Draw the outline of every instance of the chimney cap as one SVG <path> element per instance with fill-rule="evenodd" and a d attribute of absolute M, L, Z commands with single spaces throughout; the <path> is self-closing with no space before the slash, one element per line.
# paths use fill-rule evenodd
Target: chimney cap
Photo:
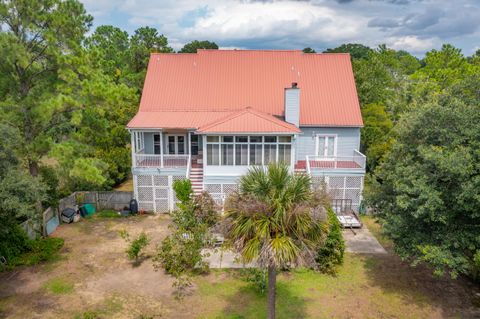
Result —
<path fill-rule="evenodd" d="M 292 82 L 291 87 L 292 88 L 297 88 L 298 83 L 296 82 Z"/>

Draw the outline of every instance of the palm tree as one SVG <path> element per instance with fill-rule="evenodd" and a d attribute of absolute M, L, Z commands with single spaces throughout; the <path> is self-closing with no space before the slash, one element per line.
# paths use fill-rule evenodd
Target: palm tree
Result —
<path fill-rule="evenodd" d="M 230 196 L 225 207 L 228 227 L 227 238 L 232 242 L 233 246 L 240 254 L 244 262 L 256 261 L 258 265 L 268 269 L 268 318 L 275 319 L 275 295 L 277 270 L 281 268 L 313 263 L 316 253 L 316 249 L 323 238 L 325 214 L 323 208 L 318 202 L 310 186 L 310 177 L 304 174 L 292 174 L 287 166 L 280 164 L 271 164 L 266 170 L 262 167 L 253 167 L 240 181 L 239 192 Z"/>

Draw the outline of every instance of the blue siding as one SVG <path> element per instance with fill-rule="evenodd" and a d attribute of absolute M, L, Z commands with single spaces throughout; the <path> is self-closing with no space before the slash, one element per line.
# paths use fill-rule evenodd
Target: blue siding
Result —
<path fill-rule="evenodd" d="M 321 127 L 300 127 L 302 133 L 297 137 L 296 146 L 296 160 L 305 160 L 305 155 L 315 155 L 315 144 L 316 142 L 315 135 L 320 134 L 332 134 L 337 135 L 337 156 L 352 156 L 354 150 L 359 150 L 360 146 L 360 128 L 339 128 L 331 127 L 333 128 Z"/>

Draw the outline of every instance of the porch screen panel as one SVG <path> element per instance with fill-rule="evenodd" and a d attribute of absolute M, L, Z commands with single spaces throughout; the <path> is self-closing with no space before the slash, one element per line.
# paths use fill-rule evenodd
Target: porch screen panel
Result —
<path fill-rule="evenodd" d="M 289 144 L 279 144 L 279 151 L 278 162 L 286 164 L 288 164 L 288 166 L 291 162 L 291 145 Z"/>
<path fill-rule="evenodd" d="M 217 144 L 207 144 L 207 165 L 219 165 L 219 145 Z"/>
<path fill-rule="evenodd" d="M 223 136 L 222 138 L 222 142 L 221 147 L 222 153 L 221 155 L 222 165 L 234 165 L 234 151 L 233 136 Z"/>
<path fill-rule="evenodd" d="M 236 144 L 235 146 L 236 148 L 235 165 L 248 165 L 248 144 Z"/>

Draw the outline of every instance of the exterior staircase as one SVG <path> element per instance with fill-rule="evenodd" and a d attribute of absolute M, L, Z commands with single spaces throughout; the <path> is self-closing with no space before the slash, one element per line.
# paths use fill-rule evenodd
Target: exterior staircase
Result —
<path fill-rule="evenodd" d="M 203 190 L 203 165 L 202 163 L 198 163 L 197 159 L 192 159 L 191 168 L 189 176 L 189 178 L 191 181 L 194 194 L 195 195 L 199 195 Z"/>

